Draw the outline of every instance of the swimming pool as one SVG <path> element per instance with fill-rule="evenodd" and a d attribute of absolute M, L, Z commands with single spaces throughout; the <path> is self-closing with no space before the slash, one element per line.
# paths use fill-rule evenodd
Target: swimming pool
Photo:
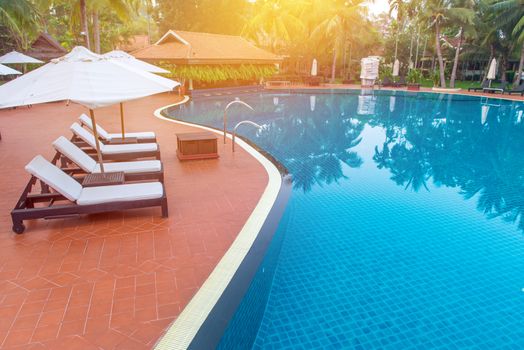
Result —
<path fill-rule="evenodd" d="M 519 349 L 524 348 L 524 222 L 521 217 L 524 207 L 524 105 L 519 102 L 454 95 L 382 91 L 366 96 L 357 91 L 342 93 L 311 92 L 291 94 L 263 93 L 238 96 L 254 107 L 255 113 L 237 107 L 229 111 L 229 129 L 240 120 L 249 119 L 263 125 L 261 130 L 243 125 L 238 132 L 280 161 L 293 176 L 293 190 L 280 226 L 262 264 L 220 343 L 220 348 L 293 349 L 303 348 L 406 349 L 442 348 Z M 191 122 L 221 127 L 223 107 L 233 98 L 228 96 L 198 100 L 169 112 L 174 117 Z"/>

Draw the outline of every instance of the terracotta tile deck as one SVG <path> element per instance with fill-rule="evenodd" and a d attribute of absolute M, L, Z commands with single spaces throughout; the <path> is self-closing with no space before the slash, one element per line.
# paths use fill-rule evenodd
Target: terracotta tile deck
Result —
<path fill-rule="evenodd" d="M 38 153 L 50 159 L 54 153 L 51 144 L 59 135 L 70 136 L 69 127 L 85 109 L 75 104 L 54 103 L 0 112 L 0 130 L 3 139 L 0 143 L 0 203 L 0 348 L 126 349 L 150 349 L 170 323 L 174 320 L 210 273 L 232 242 L 257 203 L 268 181 L 264 168 L 241 149 L 233 155 L 228 145 L 219 144 L 220 160 L 179 162 L 175 156 L 176 141 L 173 133 L 193 129 L 159 120 L 151 114 L 156 108 L 176 102 L 177 96 L 165 94 L 125 104 L 127 129 L 131 131 L 154 130 L 158 135 L 165 172 L 165 182 L 169 203 L 169 218 L 162 220 L 159 208 L 85 216 L 80 218 L 26 222 L 26 232 L 20 236 L 11 232 L 10 212 L 29 178 L 23 167 Z M 97 110 L 97 121 L 111 131 L 119 131 L 118 107 Z"/>

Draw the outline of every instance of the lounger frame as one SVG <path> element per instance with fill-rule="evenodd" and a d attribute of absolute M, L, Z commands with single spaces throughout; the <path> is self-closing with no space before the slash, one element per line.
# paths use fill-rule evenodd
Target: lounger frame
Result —
<path fill-rule="evenodd" d="M 137 139 L 137 143 L 155 143 L 157 142 L 156 135 L 155 137 L 149 138 Z M 92 132 L 92 130 L 89 126 L 84 123 L 82 119 L 79 119 L 79 122 L 82 127 L 86 127 L 88 129 Z M 104 138 L 100 135 L 98 135 L 100 140 L 108 142 L 110 142 L 111 141 Z M 98 123 L 97 124 L 98 126 Z"/>
<path fill-rule="evenodd" d="M 131 201 L 121 201 L 87 205 L 79 205 L 70 201 L 60 194 L 55 192 L 51 192 L 49 186 L 41 181 L 42 193 L 31 194 L 32 189 L 39 179 L 32 175 L 29 181 L 11 214 L 13 224 L 12 229 L 15 233 L 20 234 L 24 232 L 25 228 L 23 220 L 46 218 L 44 219 L 61 218 L 85 214 L 90 214 L 141 208 L 156 207 L 161 206 L 162 217 L 168 217 L 168 205 L 164 187 L 162 197 L 154 199 L 139 200 Z M 36 203 L 48 203 L 48 206 L 35 208 Z M 55 204 L 56 201 L 61 201 L 63 200 L 67 201 L 72 204 Z"/>
<path fill-rule="evenodd" d="M 77 164 L 65 155 L 58 151 L 57 151 L 51 162 L 53 164 L 58 167 L 63 171 L 72 176 L 77 175 L 88 175 L 83 169 L 77 166 L 75 167 L 70 167 L 69 164 L 73 164 L 75 165 Z M 162 162 L 160 171 L 156 172 L 127 173 L 125 173 L 125 181 L 129 182 L 149 180 L 157 180 L 162 183 L 164 183 L 164 170 Z"/>
<path fill-rule="evenodd" d="M 157 143 L 157 151 L 140 152 L 136 152 L 116 154 L 102 154 L 102 158 L 105 160 L 114 161 L 127 161 L 146 158 L 153 158 L 161 161 L 160 147 Z M 98 160 L 96 150 L 76 135 L 73 132 L 73 137 L 69 140 L 76 145 L 94 159 Z"/>

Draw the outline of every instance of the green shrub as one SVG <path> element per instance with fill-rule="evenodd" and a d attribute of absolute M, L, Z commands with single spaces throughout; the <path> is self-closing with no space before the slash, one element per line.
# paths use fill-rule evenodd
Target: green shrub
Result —
<path fill-rule="evenodd" d="M 270 77 L 277 73 L 277 68 L 273 65 L 217 65 L 177 65 L 168 63 L 164 63 L 160 66 L 170 71 L 169 77 L 180 79 L 191 79 L 195 81 L 210 82 L 217 82 L 231 80 L 257 80 Z"/>
<path fill-rule="evenodd" d="M 431 77 L 433 84 L 434 87 L 438 87 L 440 83 L 440 76 L 439 71 L 440 70 L 436 69 L 432 72 Z"/>
<path fill-rule="evenodd" d="M 407 75 L 407 79 L 408 83 L 415 84 L 420 84 L 420 83 L 422 79 L 423 78 L 422 73 L 419 69 L 410 69 Z"/>

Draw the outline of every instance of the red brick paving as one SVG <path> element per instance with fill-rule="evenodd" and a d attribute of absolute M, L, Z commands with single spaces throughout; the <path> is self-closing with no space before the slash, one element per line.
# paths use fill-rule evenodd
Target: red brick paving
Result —
<path fill-rule="evenodd" d="M 0 130 L 3 139 L 0 143 L 0 214 L 0 348 L 118 349 L 150 349 L 196 292 L 228 248 L 254 208 L 267 183 L 267 174 L 258 162 L 241 150 L 232 155 L 229 143 L 226 148 L 219 142 L 220 159 L 180 162 L 175 157 L 175 132 L 193 129 L 160 120 L 152 116 L 153 109 L 175 102 L 178 97 L 165 94 L 125 104 L 127 129 L 131 131 L 156 131 L 161 148 L 169 206 L 169 218 L 162 220 L 159 208 L 100 214 L 68 219 L 28 221 L 25 234 L 17 235 L 11 232 L 10 212 L 29 178 L 23 168 L 37 153 L 50 159 L 53 154 L 51 142 L 61 135 L 70 136 L 69 127 L 85 109 L 75 104 L 54 103 L 13 110 L 0 111 Z M 109 107 L 96 112 L 98 122 L 111 131 L 119 131 L 118 107 Z"/>

